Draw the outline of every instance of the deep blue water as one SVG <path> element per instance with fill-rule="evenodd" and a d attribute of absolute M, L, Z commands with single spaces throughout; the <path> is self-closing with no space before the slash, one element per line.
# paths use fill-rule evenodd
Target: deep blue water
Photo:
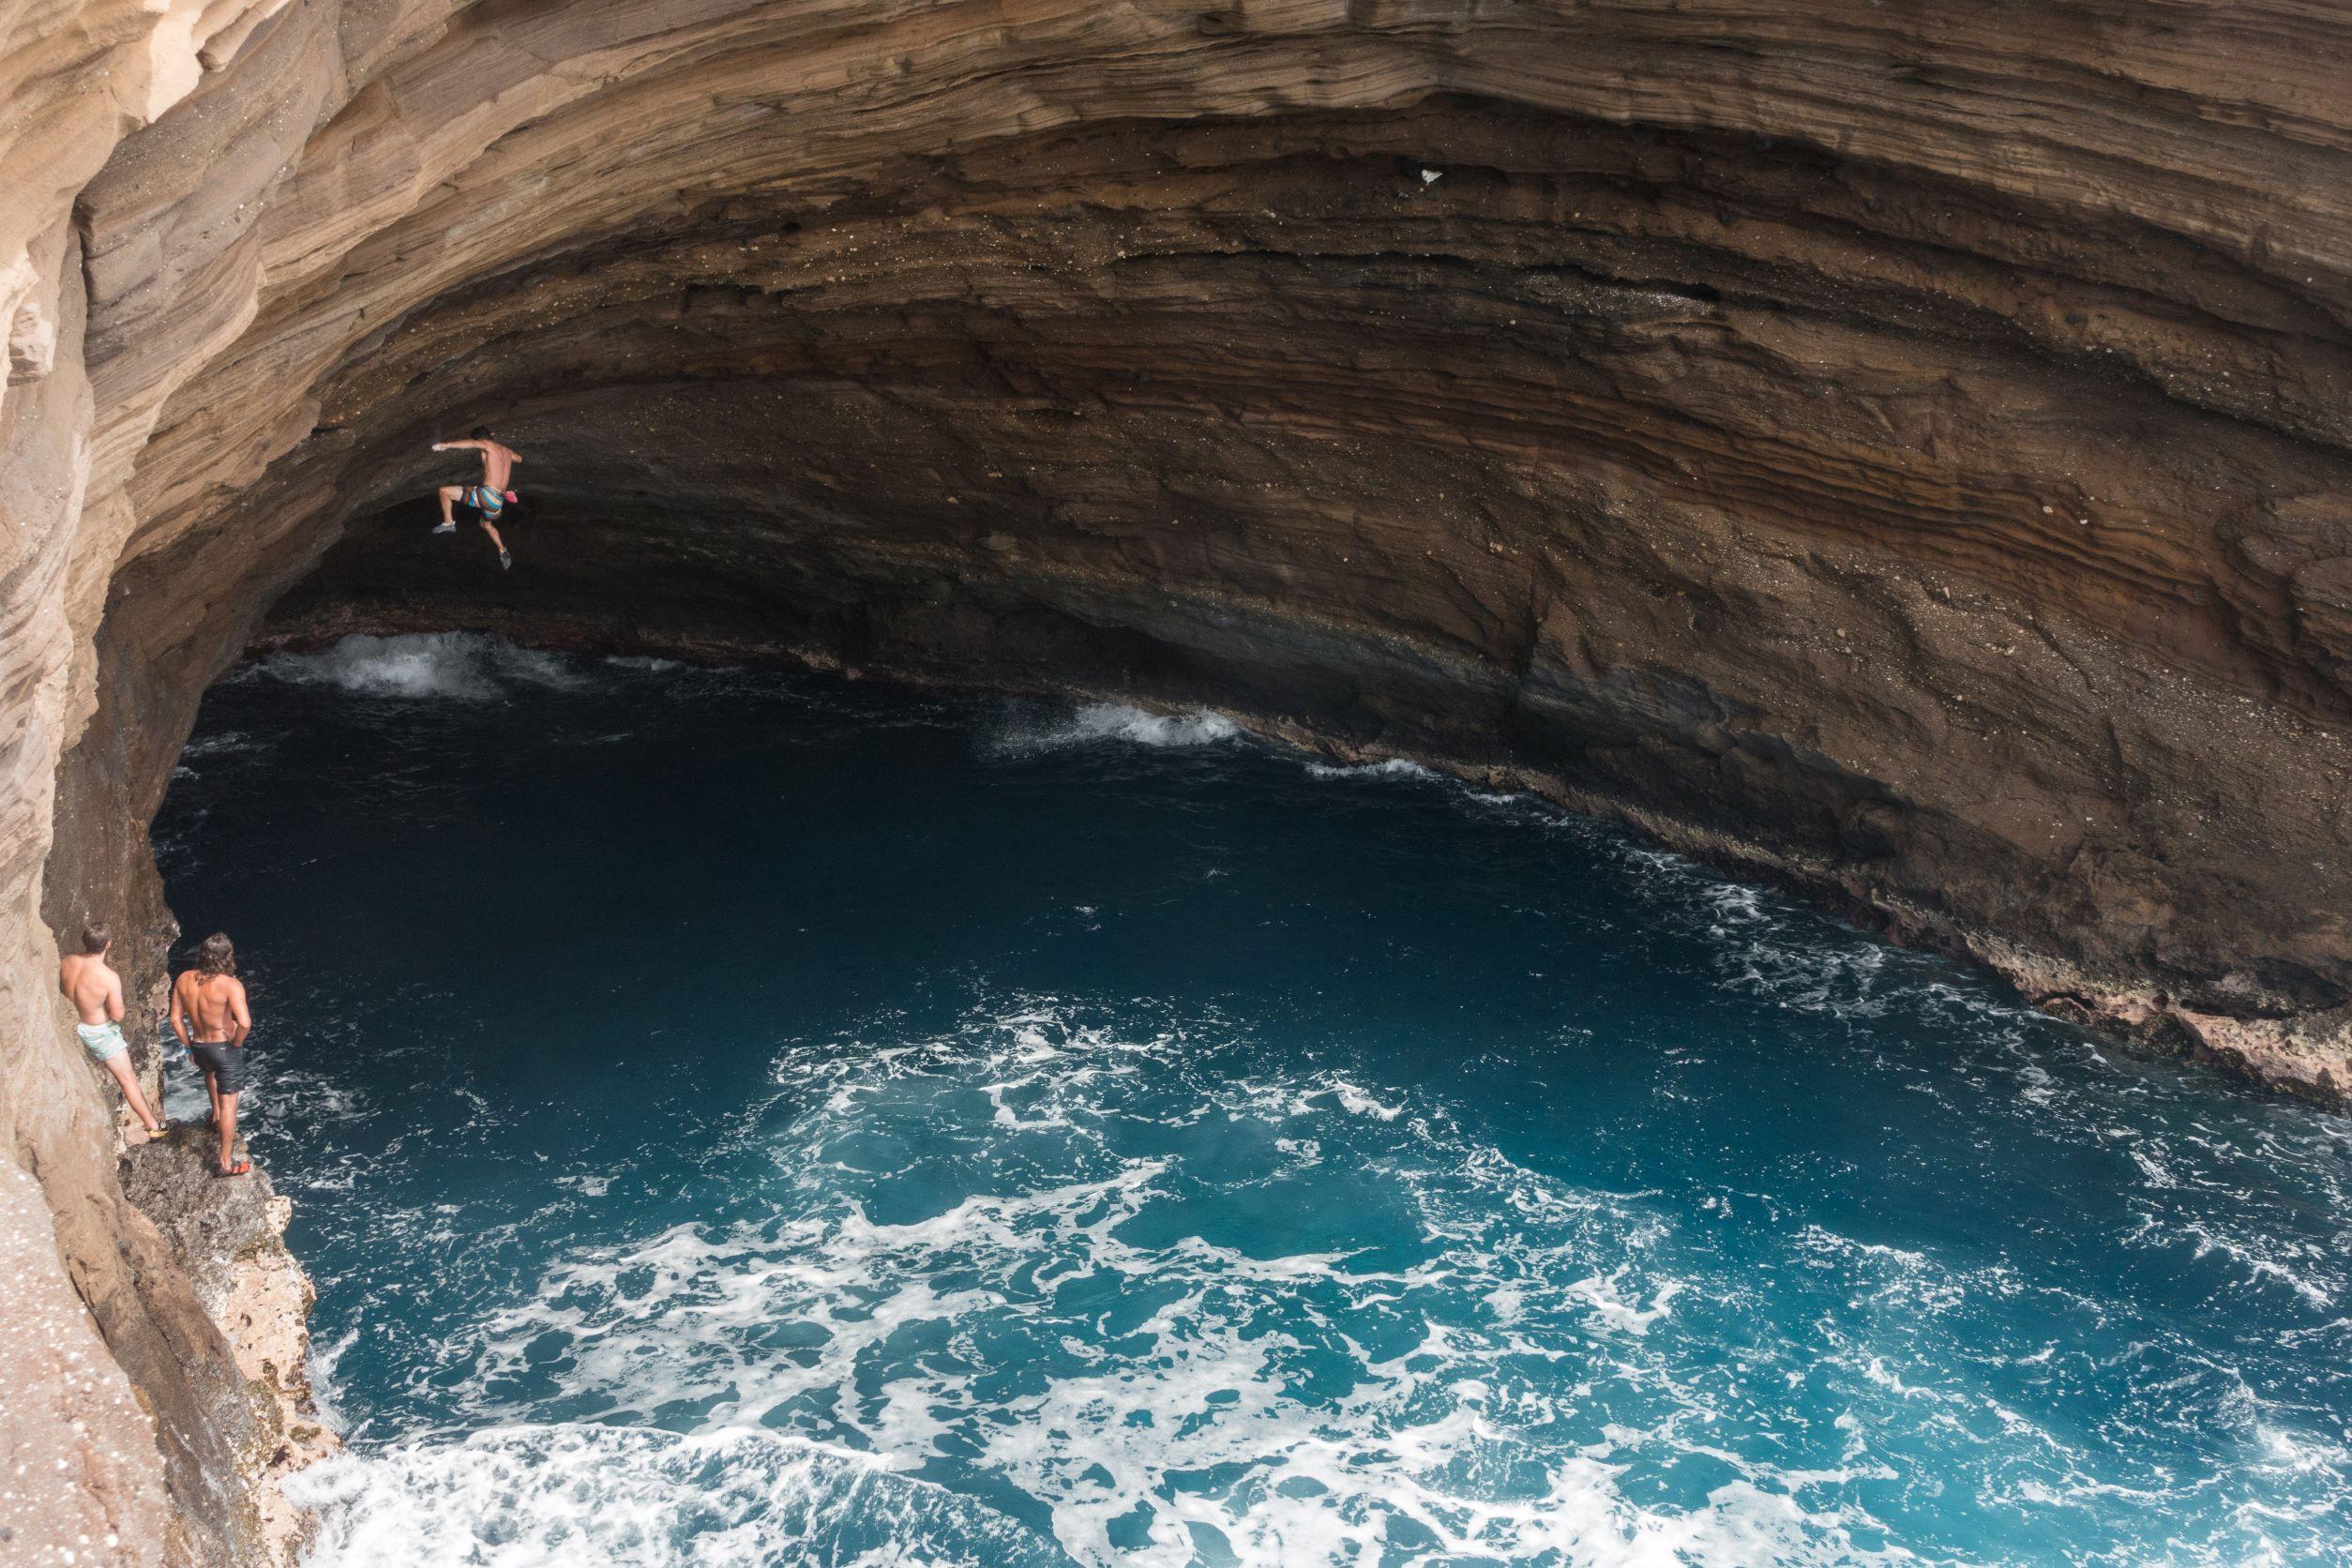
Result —
<path fill-rule="evenodd" d="M 157 830 L 172 899 L 192 938 L 223 927 L 238 939 L 258 1013 L 251 1141 L 297 1210 L 290 1240 L 317 1279 L 316 1370 L 352 1451 L 303 1483 L 325 1519 L 317 1563 L 1442 1564 L 2352 1562 L 2352 1243 L 2345 1217 L 2352 1125 L 2045 1020 L 1971 971 L 1898 949 L 1595 825 L 1398 768 L 1331 771 L 1200 718 L 907 695 L 822 678 L 554 658 L 444 637 L 278 658 L 215 689 Z"/>

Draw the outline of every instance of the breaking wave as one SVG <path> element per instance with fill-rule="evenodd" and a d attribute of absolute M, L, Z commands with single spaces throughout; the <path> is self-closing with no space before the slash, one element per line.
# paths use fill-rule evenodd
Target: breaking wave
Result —
<path fill-rule="evenodd" d="M 389 636 L 352 635 L 315 654 L 270 654 L 250 668 L 262 676 L 299 685 L 332 686 L 359 695 L 381 698 L 485 701 L 520 689 L 572 690 L 589 684 L 578 665 L 562 657 L 475 633 L 430 633 Z"/>
<path fill-rule="evenodd" d="M 1403 758 L 1391 758 L 1359 764 L 1334 764 L 1309 761 L 1303 765 L 1311 777 L 1329 780 L 1399 777 L 1419 780 L 1437 780 L 1444 776 L 1425 765 Z"/>
<path fill-rule="evenodd" d="M 590 1563 L 618 1568 L 683 1568 L 689 1564 L 834 1563 L 869 1568 L 1046 1568 L 1052 1559 L 1020 1525 L 942 1487 L 895 1472 L 873 1455 L 753 1427 L 689 1434 L 573 1424 L 497 1428 L 452 1440 L 415 1440 L 366 1456 L 348 1454 L 294 1477 L 288 1496 L 323 1521 L 305 1563 L 372 1568 L 393 1562 L 535 1568 Z"/>
<path fill-rule="evenodd" d="M 1008 757 L 1025 757 L 1112 742 L 1153 748 L 1202 746 L 1234 739 L 1244 732 L 1232 720 L 1207 711 L 1160 715 L 1116 702 L 1089 702 L 1066 712 L 1039 713 L 1030 704 L 1021 704 L 1012 717 L 989 733 L 985 744 L 992 753 Z"/>

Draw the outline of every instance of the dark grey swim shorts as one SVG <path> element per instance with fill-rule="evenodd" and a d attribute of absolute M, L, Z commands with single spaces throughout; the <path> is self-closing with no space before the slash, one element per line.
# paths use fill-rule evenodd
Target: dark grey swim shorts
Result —
<path fill-rule="evenodd" d="M 189 1047 L 190 1054 L 200 1068 L 214 1074 L 218 1092 L 223 1094 L 240 1093 L 246 1087 L 247 1068 L 245 1048 L 228 1043 L 210 1044 L 197 1043 Z"/>

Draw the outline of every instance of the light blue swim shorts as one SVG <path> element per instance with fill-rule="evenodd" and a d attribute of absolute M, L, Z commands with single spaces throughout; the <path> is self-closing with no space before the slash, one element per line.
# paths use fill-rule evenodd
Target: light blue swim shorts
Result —
<path fill-rule="evenodd" d="M 119 1023 L 111 1021 L 103 1024 L 76 1024 L 76 1033 L 93 1061 L 103 1063 L 126 1050 L 128 1046 Z"/>

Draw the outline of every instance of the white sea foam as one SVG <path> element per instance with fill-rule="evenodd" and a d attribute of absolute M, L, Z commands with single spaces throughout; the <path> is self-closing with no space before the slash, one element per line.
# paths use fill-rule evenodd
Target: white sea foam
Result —
<path fill-rule="evenodd" d="M 353 1330 L 324 1346 L 313 1341 L 307 1357 L 305 1370 L 318 1414 L 329 1429 L 340 1435 L 349 1435 L 350 1424 L 341 1407 L 336 1373 L 340 1359 L 356 1342 L 358 1331 Z"/>
<path fill-rule="evenodd" d="M 476 633 L 435 633 L 389 636 L 353 635 L 316 654 L 275 653 L 255 666 L 263 675 L 301 685 L 329 686 L 365 696 L 408 699 L 489 700 L 517 686 L 566 690 L 583 686 L 586 678 L 563 658 Z"/>
<path fill-rule="evenodd" d="M 1568 1291 L 1590 1304 L 1598 1321 L 1613 1331 L 1638 1335 L 1646 1334 L 1652 1325 L 1670 1315 L 1672 1300 L 1683 1289 L 1681 1282 L 1669 1279 L 1658 1286 L 1647 1309 L 1621 1294 L 1621 1285 L 1629 1271 L 1621 1267 L 1606 1276 L 1591 1275 L 1574 1282 Z"/>
<path fill-rule="evenodd" d="M 1544 1433 L 1574 1410 L 1520 1368 L 1576 1353 L 1639 1357 L 1643 1380 L 1665 1380 L 1675 1303 L 1690 1287 L 1650 1261 L 1672 1228 L 1644 1196 L 1567 1186 L 1427 1120 L 1396 1090 L 1329 1071 L 1244 1078 L 1226 1061 L 1194 1075 L 1194 1030 L 1119 1034 L 1045 1004 L 1003 1010 L 942 1039 L 795 1051 L 777 1063 L 782 1091 L 805 1109 L 775 1150 L 795 1191 L 825 1191 L 837 1141 L 977 1097 L 976 1117 L 1003 1137 L 1049 1132 L 1079 1152 L 1068 1180 L 972 1193 L 940 1213 L 889 1222 L 837 1199 L 731 1225 L 676 1227 L 631 1244 L 577 1252 L 451 1355 L 471 1362 L 484 1425 L 498 1408 L 489 1391 L 536 1374 L 598 1395 L 608 1426 L 490 1431 L 461 1444 L 417 1440 L 345 1461 L 305 1485 L 330 1523 L 314 1564 L 339 1568 L 408 1541 L 407 1561 L 849 1561 L 886 1542 L 909 1562 L 948 1561 L 1003 1522 L 928 1482 L 949 1472 L 983 1475 L 1033 1500 L 1051 1537 L 988 1536 L 993 1558 L 1167 1568 L 1215 1560 L 1280 1567 L 1494 1560 L 1626 1564 L 1899 1561 L 1849 1502 L 1796 1495 L 1765 1466 L 1733 1462 L 1739 1479 L 1683 1507 L 1637 1503 L 1619 1484 L 1624 1457 L 1562 1449 Z M 1138 1127 L 1260 1127 L 1271 1182 L 1338 1168 L 1368 1170 L 1411 1206 L 1417 1248 L 1374 1266 L 1341 1250 L 1259 1256 L 1217 1235 L 1138 1231 L 1170 1213 L 1185 1156 L 1116 1152 Z M 688 1439 L 641 1429 L 681 1408 L 701 1411 Z M 849 1527 L 853 1510 L 884 1523 L 870 1543 Z M 1591 1337 L 1581 1353 L 1558 1336 L 1578 1321 Z M 807 1535 L 763 1535 L 782 1514 Z M 1338 1366 L 1337 1393 L 1307 1395 Z M 1633 1446 L 1681 1439 L 1635 1431 Z"/>
<path fill-rule="evenodd" d="M 1992 1354 L 1970 1306 L 2027 1289 L 2005 1262 L 1953 1267 L 1930 1250 L 1800 1227 L 1790 1270 L 1843 1304 L 1797 1327 L 1750 1316 L 1721 1323 L 1753 1282 L 1693 1251 L 1670 1195 L 1606 1191 L 1557 1180 L 1452 1128 L 1439 1100 L 1365 1071 L 1270 1066 L 1200 1021 L 1123 1033 L 1044 1002 L 995 1009 L 945 1036 L 796 1047 L 775 1066 L 789 1126 L 748 1116 L 741 1135 L 773 1156 L 790 1200 L 757 1217 L 687 1226 L 567 1256 L 447 1350 L 469 1380 L 453 1413 L 487 1433 L 368 1446 L 301 1485 L 327 1520 L 313 1568 L 388 1560 L 430 1563 L 1077 1562 L 1091 1568 L 1498 1562 L 1672 1565 L 1913 1562 L 1864 1500 L 1909 1490 L 1932 1442 L 1937 1479 L 2026 1510 L 2122 1501 L 2161 1519 L 2202 1482 L 2126 1470 L 1970 1365 L 2032 1367 L 2035 1380 L 2078 1376 L 2079 1353 Z M 1193 1159 L 1248 1147 L 1246 1189 L 1338 1174 L 1378 1183 L 1413 1244 L 1258 1256 L 1231 1236 L 1167 1221 L 1187 1202 Z M 2226 1422 L 2279 1477 L 2230 1534 L 2183 1545 L 2181 1563 L 2254 1561 L 2326 1504 L 2345 1464 L 2299 1419 L 2241 1392 Z M 883 1127 L 952 1147 L 1018 1138 L 1029 1154 L 935 1213 L 882 1217 L 840 1193 L 838 1150 Z M 536 1380 L 595 1395 L 600 1425 L 500 1426 L 502 1389 Z M 1720 1475 L 1701 1498 L 1661 1499 L 1661 1473 Z M 1828 1394 L 1846 1413 L 1809 1431 L 1789 1407 Z"/>
<path fill-rule="evenodd" d="M 1834 922 L 1762 887 L 1725 881 L 1703 866 L 1667 851 L 1626 841 L 1620 850 L 1623 862 L 1651 892 L 1689 907 L 1694 924 L 1706 934 L 1718 986 L 1750 994 L 1778 1008 L 1857 1021 L 1885 1018 L 1896 1010 L 1937 1010 L 2038 1019 L 2038 1014 L 1964 992 L 1934 974 L 1939 961 L 1842 930 Z"/>
<path fill-rule="evenodd" d="M 985 1568 L 1018 1568 L 1052 1560 L 1033 1532 L 969 1498 L 896 1472 L 877 1456 L 772 1431 L 731 1427 L 688 1435 L 600 1425 L 563 1425 L 491 1428 L 459 1441 L 423 1439 L 326 1461 L 290 1481 L 288 1495 L 322 1520 L 305 1568 L 378 1568 L 386 1563 L 505 1568 L 652 1568 L 791 1562 Z"/>
<path fill-rule="evenodd" d="M 1343 1079 L 1334 1078 L 1330 1091 L 1351 1114 L 1369 1116 L 1383 1122 L 1395 1121 L 1403 1111 L 1403 1106 L 1384 1103 L 1354 1084 Z"/>
<path fill-rule="evenodd" d="M 1442 776 L 1422 763 L 1400 758 L 1390 758 L 1380 761 L 1357 764 L 1334 764 L 1309 761 L 1303 765 L 1310 776 L 1328 780 L 1393 777 L 1435 780 Z"/>
<path fill-rule="evenodd" d="M 1086 746 L 1119 743 L 1156 748 L 1185 747 L 1212 745 L 1235 738 L 1243 732 L 1233 721 L 1212 712 L 1156 714 L 1114 702 L 1089 702 L 1063 715 L 1042 718 L 1024 713 L 1003 725 L 988 738 L 988 748 L 1000 755 L 1020 757 Z"/>
<path fill-rule="evenodd" d="M 1757 889 L 1726 887 L 1716 902 L 1726 914 L 1712 929 L 1724 943 L 1717 951 L 1720 972 L 1730 988 L 1749 991 L 1778 1007 L 1851 1019 L 1878 1018 L 1907 999 L 1902 988 L 1881 984 L 1890 949 L 1872 942 L 1806 941 L 1772 927 L 1759 909 Z M 1742 922 L 1763 927 L 1742 937 L 1739 931 Z"/>
<path fill-rule="evenodd" d="M 247 733 L 232 731 L 222 731 L 197 734 L 191 737 L 183 749 L 182 757 L 190 760 L 202 760 L 217 756 L 229 755 L 263 748 L 267 743 Z"/>
<path fill-rule="evenodd" d="M 289 1496 L 323 1521 L 305 1568 L 372 1568 L 387 1562 L 478 1568 L 550 1568 L 586 1563 L 629 1568 L 817 1562 L 860 1568 L 1013 1568 L 1071 1561 L 1163 1568 L 1226 1560 L 1257 1568 L 1468 1560 L 1576 1563 L 1615 1568 L 1894 1563 L 1917 1560 L 1904 1551 L 1861 1547 L 1842 1516 L 1742 1480 L 1714 1490 L 1701 1508 L 1677 1513 L 1643 1509 L 1621 1495 L 1610 1466 L 1582 1455 L 1564 1459 L 1537 1493 L 1494 1501 L 1471 1500 L 1400 1475 L 1376 1498 L 1363 1494 L 1357 1456 L 1342 1438 L 1301 1431 L 1284 1454 L 1283 1480 L 1238 1522 L 1225 1504 L 1194 1492 L 1165 1499 L 1140 1545 L 1110 1545 L 1110 1524 L 1130 1513 L 1116 1481 L 1138 1444 L 1115 1440 L 1085 1457 L 1080 1475 L 1114 1477 L 1077 1529 L 1059 1515 L 1051 1541 L 965 1495 L 904 1474 L 875 1455 L 756 1428 L 731 1427 L 689 1435 L 597 1425 L 541 1425 L 491 1429 L 460 1441 L 422 1440 L 330 1460 L 290 1480 Z M 1488 1425 L 1468 1410 L 1394 1434 L 1420 1468 L 1437 1471 L 1491 1440 Z M 989 1455 L 1032 1486 L 1063 1484 L 1046 1446 Z M 1092 1389 L 1072 1387 L 1063 1402 L 1035 1409 L 1032 1431 L 1075 1414 L 1093 1430 Z"/>
<path fill-rule="evenodd" d="M 2223 1234 L 2201 1220 L 2191 1220 L 2180 1226 L 2176 1238 L 2193 1242 L 2197 1259 L 2218 1255 L 2245 1269 L 2251 1283 L 2269 1282 L 2288 1288 L 2315 1309 L 2333 1306 L 2335 1293 L 2306 1275 L 2307 1260 L 2319 1261 L 2316 1248 L 2238 1239 Z"/>

